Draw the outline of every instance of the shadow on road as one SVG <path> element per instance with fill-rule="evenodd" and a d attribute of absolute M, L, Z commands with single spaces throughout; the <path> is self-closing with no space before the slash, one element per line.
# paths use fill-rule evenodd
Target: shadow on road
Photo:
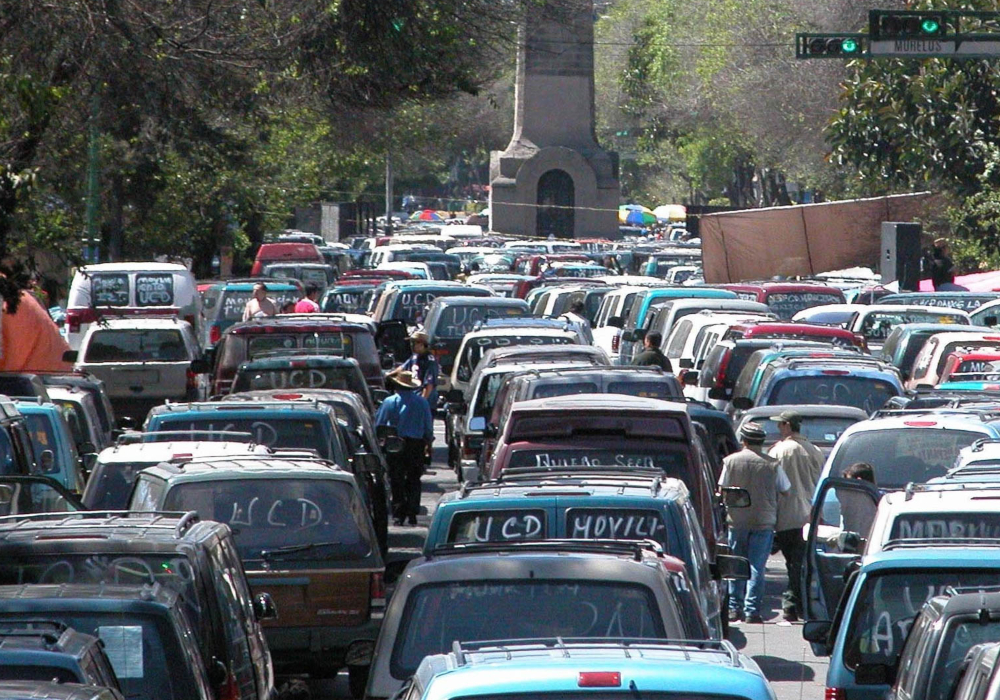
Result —
<path fill-rule="evenodd" d="M 747 639 L 744 633 L 737 627 L 731 625 L 726 639 L 728 639 L 736 648 L 741 650 L 745 648 L 747 643 Z"/>
<path fill-rule="evenodd" d="M 764 655 L 760 655 L 752 657 L 770 681 L 796 681 L 800 682 L 811 681 L 815 679 L 815 670 L 806 664 L 782 658 Z"/>

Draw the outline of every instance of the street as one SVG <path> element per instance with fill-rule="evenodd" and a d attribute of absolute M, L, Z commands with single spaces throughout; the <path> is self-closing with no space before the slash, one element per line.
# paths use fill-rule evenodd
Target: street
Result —
<path fill-rule="evenodd" d="M 787 623 L 780 620 L 780 598 L 785 582 L 784 562 L 779 553 L 768 560 L 765 624 L 732 623 L 729 641 L 759 664 L 770 681 L 779 700 L 822 699 L 827 665 L 825 658 L 816 657 L 801 636 L 801 623 Z M 422 548 L 427 528 L 439 498 L 444 494 L 456 490 L 459 485 L 453 472 L 447 467 L 443 425 L 438 419 L 435 423 L 435 448 L 432 466 L 422 480 L 422 505 L 417 527 L 390 527 L 390 561 L 401 556 L 411 556 Z M 333 698 L 350 698 L 345 671 L 334 681 L 320 681 L 311 685 L 317 700 Z"/>

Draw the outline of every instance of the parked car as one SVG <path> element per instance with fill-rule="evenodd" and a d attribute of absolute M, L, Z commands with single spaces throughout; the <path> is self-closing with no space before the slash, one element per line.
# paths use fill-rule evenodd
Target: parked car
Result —
<path fill-rule="evenodd" d="M 715 288 L 693 287 L 643 288 L 637 294 L 631 305 L 628 316 L 624 319 L 619 351 L 619 364 L 630 364 L 642 343 L 644 335 L 643 331 L 647 326 L 647 319 L 654 304 L 672 299 L 685 298 L 728 299 L 737 299 L 736 294 L 732 291 Z"/>
<path fill-rule="evenodd" d="M 780 339 L 795 339 L 826 343 L 834 346 L 855 347 L 863 351 L 867 351 L 864 337 L 845 329 L 819 325 L 799 323 L 758 322 L 751 324 L 741 324 L 730 327 L 724 334 L 722 339 L 744 339 L 759 338 L 775 340 Z"/>
<path fill-rule="evenodd" d="M 48 476 L 76 495 L 82 493 L 86 479 L 83 461 L 77 451 L 72 432 L 61 410 L 54 403 L 43 403 L 36 401 L 17 401 L 16 405 L 20 413 L 24 416 L 28 433 L 32 442 L 37 461 L 32 473 Z"/>
<path fill-rule="evenodd" d="M 325 313 L 362 313 L 362 299 L 365 292 L 374 288 L 379 284 L 373 280 L 362 283 L 357 283 L 350 279 L 346 279 L 340 284 L 335 284 L 327 288 L 319 302 L 321 310 Z"/>
<path fill-rule="evenodd" d="M 180 634 L 194 634 L 181 644 L 196 643 L 208 668 L 214 700 L 270 700 L 274 690 L 274 675 L 271 660 L 259 621 L 274 615 L 274 605 L 266 595 L 251 596 L 230 529 L 225 525 L 200 519 L 193 513 L 170 517 L 159 514 L 114 514 L 67 518 L 36 517 L 0 520 L 0 581 L 4 584 L 61 584 L 43 587 L 58 595 L 61 586 L 85 591 L 127 584 L 135 591 L 171 590 L 178 597 L 175 603 L 162 599 L 169 607 L 184 611 Z M 118 645 L 113 661 L 120 662 L 123 649 Z M 148 644 L 154 650 L 155 636 Z"/>
<path fill-rule="evenodd" d="M 10 475 L 0 477 L 0 517 L 15 517 L 22 518 L 27 515 L 39 513 L 68 513 L 86 510 L 81 500 L 58 482 L 49 477 L 40 475 Z"/>
<path fill-rule="evenodd" d="M 941 307 L 956 309 L 972 314 L 981 306 L 991 301 L 1000 299 L 1000 293 L 994 292 L 905 292 L 888 295 L 879 300 L 881 304 L 891 304 L 914 305 Z"/>
<path fill-rule="evenodd" d="M 78 452 L 85 461 L 107 446 L 109 434 L 104 432 L 101 422 L 100 413 L 93 395 L 77 387 L 50 386 L 48 389 L 50 398 L 55 405 L 59 407 L 70 428 Z M 85 464 L 88 470 L 93 464 Z"/>
<path fill-rule="evenodd" d="M 1000 335 L 993 329 L 984 330 L 971 327 L 960 330 L 934 334 L 927 339 L 914 360 L 912 374 L 906 383 L 906 388 L 916 390 L 930 388 L 938 384 L 948 358 L 952 354 L 957 351 L 986 350 L 1000 351 Z"/>
<path fill-rule="evenodd" d="M 230 393 L 278 390 L 291 391 L 314 389 L 346 390 L 356 393 L 364 402 L 369 413 L 375 414 L 375 402 L 359 364 L 356 359 L 325 355 L 298 355 L 284 356 L 277 354 L 255 358 L 240 364 L 230 388 Z M 379 401 L 388 395 L 384 390 L 376 390 Z"/>
<path fill-rule="evenodd" d="M 36 473 L 42 468 L 28 429 L 27 421 L 18 409 L 16 403 L 5 396 L 0 395 L 0 475 L 24 475 Z"/>
<path fill-rule="evenodd" d="M 882 304 L 863 305 L 859 304 L 841 304 L 815 307 L 798 313 L 793 317 L 794 321 L 835 325 L 842 327 L 864 336 L 870 351 L 877 354 L 894 328 L 904 324 L 922 324 L 951 325 L 953 330 L 961 330 L 957 326 L 969 326 L 971 322 L 967 313 L 961 310 L 916 305 Z"/>
<path fill-rule="evenodd" d="M 174 319 L 114 319 L 91 326 L 82 340 L 79 351 L 74 359 L 77 370 L 89 372 L 103 381 L 115 412 L 119 419 L 127 417 L 136 423 L 141 422 L 150 409 L 167 401 L 193 401 L 207 399 L 208 383 L 204 373 L 208 368 L 201 358 L 201 352 L 193 328 L 187 322 Z"/>
<path fill-rule="evenodd" d="M 274 263 L 265 265 L 261 273 L 263 277 L 283 279 L 291 278 L 300 280 L 306 286 L 312 284 L 317 286 L 322 291 L 336 282 L 338 275 L 334 268 L 325 263 L 302 263 Z"/>
<path fill-rule="evenodd" d="M 68 387 L 81 390 L 92 397 L 100 427 L 100 441 L 93 443 L 100 449 L 112 443 L 116 423 L 114 413 L 103 382 L 93 374 L 80 372 L 71 373 L 39 373 L 39 377 L 47 387 Z"/>
<path fill-rule="evenodd" d="M 350 673 L 352 694 L 361 696 L 385 603 L 383 563 L 372 524 L 353 476 L 329 463 L 291 458 L 283 460 L 214 460 L 164 464 L 140 472 L 129 508 L 134 511 L 196 511 L 201 518 L 225 523 L 234 529 L 235 542 L 252 590 L 257 594 L 266 593 L 275 601 L 281 617 L 263 622 L 269 647 L 279 668 L 330 677 L 346 664 Z"/>
<path fill-rule="evenodd" d="M 776 417 L 785 411 L 792 411 L 799 414 L 802 418 L 800 434 L 822 451 L 825 456 L 829 455 L 837 441 L 851 425 L 868 419 L 868 414 L 863 410 L 854 407 L 823 404 L 789 404 L 753 408 L 743 412 L 737 431 L 745 424 L 752 421 L 763 427 L 767 435 L 764 445 L 765 452 L 782 438 L 777 425 Z"/>
<path fill-rule="evenodd" d="M 261 245 L 257 252 L 251 271 L 251 275 L 259 277 L 262 273 L 265 265 L 282 263 L 299 262 L 324 264 L 325 260 L 315 244 L 303 242 L 283 242 L 281 243 L 266 243 Z"/>
<path fill-rule="evenodd" d="M 211 285 L 203 294 L 203 314 L 205 318 L 201 340 L 203 348 L 211 348 L 220 340 L 224 332 L 234 324 L 242 322 L 244 310 L 252 296 L 254 284 L 263 283 L 269 297 L 278 309 L 301 298 L 304 290 L 301 286 L 288 280 L 258 279 L 230 280 Z"/>
<path fill-rule="evenodd" d="M 811 307 L 823 305 L 845 303 L 844 293 L 835 287 L 823 284 L 792 282 L 776 282 L 742 283 L 721 284 L 721 287 L 735 292 L 739 298 L 764 303 L 783 320 L 790 320 L 796 313 Z"/>
<path fill-rule="evenodd" d="M 903 379 L 908 381 L 915 359 L 928 338 L 938 333 L 951 332 L 955 331 L 955 326 L 950 324 L 902 324 L 894 328 L 885 340 L 880 352 L 881 358 L 897 367 Z M 976 331 L 989 332 L 988 328 L 972 327 L 961 329 L 967 331 Z"/>
<path fill-rule="evenodd" d="M 997 662 L 1000 651 L 1000 643 L 988 643 L 972 646 L 964 662 L 963 672 L 951 700 L 996 700 L 1000 695 L 1000 684 L 998 672 L 1000 666 Z"/>
<path fill-rule="evenodd" d="M 517 543 L 458 544 L 436 549 L 434 554 L 411 561 L 393 593 L 378 639 L 365 696 L 371 700 L 391 698 L 416 671 L 423 657 L 450 649 L 454 641 L 477 642 L 496 639 L 589 638 L 597 642 L 604 638 L 681 639 L 708 639 L 708 628 L 700 613 L 681 562 L 639 542 L 602 543 L 583 541 L 539 541 Z"/>
<path fill-rule="evenodd" d="M 101 643 L 96 637 L 79 632 L 60 622 L 39 619 L 25 622 L 6 620 L 0 620 L 0 681 L 34 681 L 49 680 L 55 682 L 102 686 L 120 692 L 118 680 Z"/>

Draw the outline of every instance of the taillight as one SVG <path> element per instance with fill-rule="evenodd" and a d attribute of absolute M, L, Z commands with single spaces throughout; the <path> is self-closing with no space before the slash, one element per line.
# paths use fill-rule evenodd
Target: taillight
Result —
<path fill-rule="evenodd" d="M 210 334 L 209 339 L 211 344 L 217 344 L 221 338 L 221 328 L 217 325 L 213 324 L 210 328 Z"/>
<path fill-rule="evenodd" d="M 845 690 L 841 688 L 833 688 L 827 687 L 825 689 L 824 700 L 846 700 Z"/>
<path fill-rule="evenodd" d="M 386 604 L 386 594 L 383 573 L 377 572 L 370 575 L 370 604 L 372 608 L 385 608 Z"/>
<path fill-rule="evenodd" d="M 725 380 L 726 372 L 732 356 L 732 351 L 724 352 L 715 375 L 715 379 L 714 388 L 725 389 Z"/>
<path fill-rule="evenodd" d="M 619 330 L 612 338 L 611 342 L 611 346 L 612 352 L 618 352 L 620 349 L 621 336 L 621 332 Z"/>
<path fill-rule="evenodd" d="M 65 317 L 67 326 L 68 325 L 71 333 L 80 333 L 82 323 L 92 323 L 97 320 L 98 314 L 96 309 L 89 307 L 83 308 L 75 308 L 67 309 Z"/>
<path fill-rule="evenodd" d="M 194 392 L 197 388 L 197 375 L 189 368 L 186 372 L 186 388 L 188 392 Z"/>
<path fill-rule="evenodd" d="M 234 674 L 230 673 L 229 672 L 227 680 L 223 686 L 219 689 L 218 700 L 239 700 L 239 688 Z"/>
<path fill-rule="evenodd" d="M 578 676 L 578 687 L 621 687 L 621 676 L 620 672 L 580 672 Z"/>

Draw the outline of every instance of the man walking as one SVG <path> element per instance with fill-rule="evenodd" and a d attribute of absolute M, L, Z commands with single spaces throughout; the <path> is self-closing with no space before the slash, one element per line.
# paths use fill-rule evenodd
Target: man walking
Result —
<path fill-rule="evenodd" d="M 824 461 L 823 453 L 800 433 L 802 421 L 801 415 L 794 411 L 785 411 L 770 419 L 776 422 L 782 439 L 773 446 L 768 454 L 779 462 L 791 485 L 790 491 L 779 495 L 776 526 L 775 543 L 785 559 L 788 578 L 788 587 L 783 594 L 782 605 L 782 618 L 788 622 L 796 621 L 803 615 L 802 602 L 799 596 L 805 550 L 805 543 L 802 537 L 802 526 L 809 522 L 812 498 Z"/>
<path fill-rule="evenodd" d="M 416 525 L 420 504 L 421 489 L 420 478 L 423 472 L 424 456 L 433 441 L 433 422 L 428 402 L 419 392 L 422 384 L 411 371 L 398 371 L 391 380 L 395 385 L 396 393 L 385 400 L 378 409 L 375 420 L 376 426 L 390 426 L 396 429 L 398 437 L 402 438 L 404 443 L 402 451 L 397 453 L 387 452 L 387 458 L 392 489 L 392 503 L 395 526 L 403 525 L 405 520 L 410 525 Z"/>
<path fill-rule="evenodd" d="M 305 288 L 305 295 L 295 304 L 294 313 L 315 313 L 320 311 L 320 307 L 318 301 L 320 294 L 320 287 L 314 283 L 308 283 Z"/>
<path fill-rule="evenodd" d="M 643 341 L 644 345 L 644 349 L 633 358 L 632 365 L 637 366 L 658 366 L 666 372 L 672 372 L 672 366 L 669 360 L 660 349 L 660 345 L 662 342 L 662 334 L 656 331 L 651 331 L 646 334 Z"/>
<path fill-rule="evenodd" d="M 387 378 L 394 378 L 404 371 L 411 371 L 420 383 L 420 393 L 428 401 L 432 415 L 437 406 L 438 397 L 436 388 L 439 371 L 439 366 L 435 357 L 430 351 L 429 338 L 425 332 L 417 331 L 410 336 L 410 341 L 413 353 L 402 365 L 387 373 Z"/>
<path fill-rule="evenodd" d="M 751 505 L 745 508 L 728 509 L 729 541 L 733 555 L 747 557 L 751 568 L 750 581 L 729 581 L 729 620 L 735 622 L 745 618 L 749 623 L 763 623 L 762 605 L 766 564 L 771 549 L 777 517 L 778 494 L 788 491 L 791 486 L 778 461 L 761 452 L 766 434 L 758 423 L 750 422 L 741 427 L 740 436 L 743 449 L 724 458 L 719 487 L 742 487 L 749 492 Z"/>

